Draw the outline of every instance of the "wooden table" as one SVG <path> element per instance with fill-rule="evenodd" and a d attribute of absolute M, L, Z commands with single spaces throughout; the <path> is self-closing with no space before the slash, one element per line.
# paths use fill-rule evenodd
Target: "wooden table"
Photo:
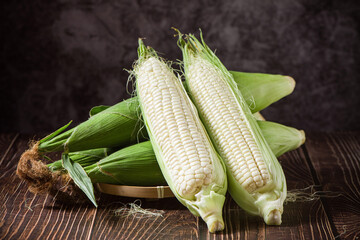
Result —
<path fill-rule="evenodd" d="M 308 133 L 306 145 L 297 150 L 283 155 L 280 160 L 287 178 L 288 190 L 301 189 L 314 185 L 313 191 L 326 191 L 323 197 L 317 198 L 312 201 L 289 203 L 284 206 L 283 222 L 282 226 L 266 226 L 259 217 L 249 215 L 239 208 L 228 195 L 223 214 L 226 225 L 226 229 L 222 232 L 215 234 L 209 234 L 205 224 L 202 220 L 194 216 L 175 199 L 165 199 L 152 201 L 141 199 L 142 207 L 155 212 L 161 210 L 165 211 L 162 216 L 149 218 L 139 214 L 132 216 L 117 215 L 116 210 L 135 200 L 131 198 L 121 198 L 103 194 L 97 209 L 90 204 L 75 205 L 58 203 L 49 196 L 35 195 L 28 191 L 26 184 L 15 175 L 15 168 L 20 155 L 27 147 L 29 136 L 24 136 L 17 134 L 0 134 L 0 239 L 7 239 L 227 239 L 359 239 L 360 232 L 360 132 L 351 132 L 349 133 Z"/>

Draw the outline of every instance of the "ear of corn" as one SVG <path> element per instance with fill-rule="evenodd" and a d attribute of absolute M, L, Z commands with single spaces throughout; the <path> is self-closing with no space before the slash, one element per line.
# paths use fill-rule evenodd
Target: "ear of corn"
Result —
<path fill-rule="evenodd" d="M 138 143 L 115 152 L 99 161 L 94 162 L 92 165 L 86 166 L 83 168 L 94 183 L 104 183 L 125 185 L 146 186 L 165 185 L 166 183 L 158 164 L 150 141 L 145 141 L 147 142 Z"/>
<path fill-rule="evenodd" d="M 244 99 L 253 113 L 260 111 L 264 109 L 271 104 L 292 93 L 295 87 L 295 83 L 294 79 L 288 76 L 257 73 L 251 73 L 231 71 L 230 72 L 234 79 Z"/>
<path fill-rule="evenodd" d="M 215 55 L 207 46 L 204 41 L 200 42 L 192 35 L 187 36 L 189 41 L 185 42 L 180 33 L 179 45 L 182 49 L 186 82 L 189 93 L 217 150 L 225 162 L 227 167 L 229 186 L 229 191 L 234 200 L 246 211 L 262 216 L 267 224 L 274 225 L 281 225 L 281 215 L 283 211 L 283 203 L 286 197 L 286 180 L 281 167 L 266 141 L 257 123 L 239 90 L 232 76 L 226 69 Z"/>
<path fill-rule="evenodd" d="M 285 153 L 293 150 L 298 148 L 304 143 L 306 138 L 304 130 L 299 130 L 295 128 L 286 126 L 278 123 L 267 121 L 257 121 L 263 135 L 270 148 L 276 157 L 280 156 Z"/>
<path fill-rule="evenodd" d="M 227 183 L 224 165 L 213 147 L 199 118 L 195 108 L 188 97 L 180 79 L 176 77 L 170 67 L 158 58 L 154 50 L 145 47 L 140 39 L 138 51 L 139 59 L 134 70 L 136 81 L 136 89 L 145 125 L 149 135 L 160 168 L 168 184 L 179 201 L 187 207 L 194 215 L 201 216 L 206 223 L 210 232 L 220 231 L 225 227 L 222 217 L 222 209 L 227 189 Z"/>
<path fill-rule="evenodd" d="M 42 141 L 39 146 L 39 151 L 46 152 L 61 151 L 65 149 L 70 152 L 97 148 L 110 147 L 121 147 L 129 145 L 143 139 L 146 134 L 146 129 L 141 130 L 141 126 L 138 116 L 140 114 L 138 111 L 138 102 L 136 98 L 132 98 L 123 101 L 102 111 L 101 114 L 96 114 L 76 127 L 45 141 Z"/>

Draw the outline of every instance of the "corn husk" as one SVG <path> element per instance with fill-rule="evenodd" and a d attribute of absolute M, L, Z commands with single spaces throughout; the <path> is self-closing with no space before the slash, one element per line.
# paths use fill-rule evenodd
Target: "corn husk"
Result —
<path fill-rule="evenodd" d="M 80 151 L 90 149 L 100 148 L 123 147 L 139 141 L 142 141 L 146 135 L 145 133 L 145 129 L 141 129 L 142 126 L 139 120 L 139 115 L 138 102 L 136 98 L 130 98 L 110 107 L 98 114 L 95 114 L 86 121 L 67 131 L 51 138 L 50 139 L 46 138 L 40 141 L 38 148 L 39 152 L 50 152 L 67 150 L 69 152 Z"/>
<path fill-rule="evenodd" d="M 252 112 L 255 113 L 264 109 L 273 103 L 292 93 L 295 87 L 295 80 L 289 76 L 258 73 L 248 73 L 244 72 L 230 71 L 238 88 L 247 104 Z"/>
<path fill-rule="evenodd" d="M 304 130 L 299 130 L 295 128 L 287 126 L 277 123 L 269 121 L 257 121 L 263 135 L 270 148 L 277 158 L 285 153 L 296 149 L 303 145 L 306 139 Z"/>
<path fill-rule="evenodd" d="M 83 167 L 87 174 L 94 183 L 104 183 L 124 185 L 143 186 L 148 186 L 165 185 L 166 183 L 156 160 L 155 154 L 152 148 L 150 141 L 145 141 L 147 142 L 138 143 L 115 152 L 99 161 Z"/>
<path fill-rule="evenodd" d="M 73 161 L 80 164 L 83 167 L 85 167 L 93 164 L 108 156 L 114 152 L 115 152 L 115 148 L 97 148 L 99 149 L 94 149 L 76 152 L 69 153 L 69 156 L 71 159 Z M 47 164 L 47 166 L 50 170 L 54 172 L 54 171 L 63 170 L 62 162 L 63 161 L 60 160 Z"/>

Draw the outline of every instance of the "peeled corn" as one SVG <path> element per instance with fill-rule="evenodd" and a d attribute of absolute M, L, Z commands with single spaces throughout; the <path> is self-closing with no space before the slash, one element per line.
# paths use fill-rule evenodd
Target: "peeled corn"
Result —
<path fill-rule="evenodd" d="M 158 58 L 153 50 L 144 46 L 140 39 L 138 51 L 139 59 L 134 70 L 136 81 L 136 89 L 143 117 L 158 163 L 167 182 L 177 199 L 189 209 L 195 215 L 200 215 L 207 224 L 210 232 L 224 230 L 224 223 L 222 217 L 222 208 L 224 203 L 227 186 L 225 167 L 215 150 L 198 116 L 196 109 L 191 102 L 182 86 L 181 81 L 165 63 Z"/>
<path fill-rule="evenodd" d="M 281 167 L 266 141 L 257 123 L 232 77 L 216 56 L 203 41 L 198 41 L 193 35 L 189 35 L 186 43 L 180 33 L 179 44 L 183 53 L 184 66 L 187 89 L 216 148 L 220 155 L 226 163 L 229 183 L 229 192 L 237 203 L 248 212 L 262 216 L 267 224 L 274 225 L 281 225 L 281 215 L 283 211 L 283 203 L 286 197 L 286 180 Z"/>

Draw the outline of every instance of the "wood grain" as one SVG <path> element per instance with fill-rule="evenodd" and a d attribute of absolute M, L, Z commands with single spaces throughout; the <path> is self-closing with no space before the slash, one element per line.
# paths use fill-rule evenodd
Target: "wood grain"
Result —
<path fill-rule="evenodd" d="M 174 198 L 169 199 L 151 200 L 140 199 L 141 203 L 137 202 L 142 208 L 155 213 L 162 213 L 162 216 L 152 217 L 146 217 L 146 215 L 138 213 L 127 216 L 127 212 L 116 214 L 116 211 L 124 207 L 130 208 L 127 204 L 132 203 L 137 199 L 132 198 L 118 197 L 102 194 L 101 198 L 100 207 L 98 210 L 95 221 L 92 234 L 92 239 L 198 239 L 198 228 L 199 220 L 195 217 Z"/>
<path fill-rule="evenodd" d="M 308 134 L 307 146 L 279 157 L 287 179 L 288 190 L 298 190 L 321 183 L 322 187 L 314 189 L 341 193 L 341 197 L 325 198 L 317 199 L 312 201 L 289 203 L 284 206 L 283 222 L 282 226 L 266 226 L 261 218 L 256 216 L 251 216 L 237 206 L 229 195 L 226 200 L 223 215 L 226 227 L 223 232 L 212 234 L 208 232 L 206 225 L 201 218 L 195 217 L 175 199 L 145 200 L 141 198 L 141 207 L 154 213 L 162 213 L 162 216 L 148 217 L 139 213 L 131 215 L 117 211 L 125 206 L 129 208 L 129 203 L 133 203 L 137 199 L 131 198 L 119 197 L 102 194 L 98 209 L 93 208 L 91 204 L 75 205 L 71 203 L 67 205 L 55 201 L 49 196 L 38 196 L 27 191 L 27 186 L 15 174 L 16 164 L 22 152 L 27 148 L 28 136 L 21 136 L 0 134 L 0 160 L 0 203 L 0 239 L 332 239 L 336 238 L 345 239 L 355 239 L 359 236 L 360 222 L 360 180 L 360 145 L 357 132 L 342 134 Z"/>
<path fill-rule="evenodd" d="M 334 237 L 332 232 L 331 225 L 320 199 L 306 202 L 302 201 L 290 202 L 284 205 L 283 222 L 280 226 L 266 226 L 266 238 L 271 239 L 333 239 Z M 279 158 L 283 168 L 287 181 L 287 185 L 288 191 L 304 192 L 309 193 L 311 192 L 302 190 L 303 189 L 315 185 L 314 179 L 313 179 L 309 165 L 307 164 L 303 149 L 300 149 L 287 153 Z"/>
<path fill-rule="evenodd" d="M 2 204 L 0 210 L 0 239 L 88 239 L 90 236 L 90 231 L 96 211 L 91 205 L 67 205 L 59 204 L 46 195 L 44 196 L 38 196 L 29 192 L 25 183 L 18 178 L 15 173 L 17 162 L 21 154 L 27 147 L 28 137 L 20 137 L 13 145 L 5 157 L 1 165 L 0 182 L 0 203 Z"/>
<path fill-rule="evenodd" d="M 336 236 L 341 239 L 358 239 L 360 236 L 360 132 L 352 132 L 350 133 L 334 133 L 328 134 L 322 133 L 317 133 L 309 134 L 306 146 L 307 151 L 316 172 L 316 176 L 324 191 L 329 191 L 327 195 L 338 197 L 324 197 L 323 199 L 327 212 L 333 223 L 336 230 Z"/>

